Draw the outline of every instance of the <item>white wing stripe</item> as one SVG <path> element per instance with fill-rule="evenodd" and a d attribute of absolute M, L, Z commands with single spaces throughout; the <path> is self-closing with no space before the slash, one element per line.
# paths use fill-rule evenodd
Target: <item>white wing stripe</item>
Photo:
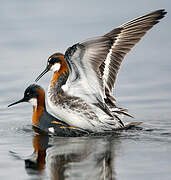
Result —
<path fill-rule="evenodd" d="M 104 82 L 104 86 L 107 86 L 108 87 L 107 83 L 107 79 L 109 75 L 109 67 L 111 60 L 112 48 L 111 48 L 107 56 L 105 62 L 104 60 L 105 65 L 103 77 Z"/>

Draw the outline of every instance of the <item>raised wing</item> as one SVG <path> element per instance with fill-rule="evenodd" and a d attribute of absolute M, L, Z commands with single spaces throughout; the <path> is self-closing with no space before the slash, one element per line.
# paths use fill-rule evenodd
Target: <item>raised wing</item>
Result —
<path fill-rule="evenodd" d="M 113 98 L 110 94 L 115 82 L 118 71 L 123 60 L 125 56 L 131 49 L 145 34 L 148 30 L 152 28 L 155 24 L 159 22 L 159 19 L 163 18 L 166 13 L 164 10 L 159 10 L 137 18 L 124 24 L 117 28 L 111 31 L 103 36 L 87 40 L 74 45 L 67 50 L 65 54 L 65 58 L 70 70 L 70 74 L 66 84 L 68 94 L 75 95 L 93 103 L 101 104 L 101 106 L 105 106 L 104 102 L 106 98 Z"/>
<path fill-rule="evenodd" d="M 113 43 L 113 39 L 106 37 L 96 37 L 98 38 L 89 39 L 85 41 L 79 43 L 69 48 L 68 49 L 65 54 L 65 58 L 67 61 L 69 67 L 70 73 L 69 80 L 68 78 L 67 82 L 73 85 L 69 88 L 71 92 L 71 88 L 77 89 L 82 88 L 82 92 L 86 91 L 87 94 L 96 94 L 97 97 L 103 101 L 104 95 L 104 89 L 103 82 L 100 75 L 99 68 L 100 66 L 103 62 L 109 52 L 110 49 Z M 120 31 L 120 29 L 117 30 Z"/>
<path fill-rule="evenodd" d="M 112 47 L 105 60 L 100 67 L 100 71 L 103 78 L 106 91 L 110 93 L 113 87 L 119 70 L 122 62 L 126 54 L 134 47 L 136 43 L 140 41 L 141 38 L 145 35 L 147 31 L 153 27 L 154 25 L 158 23 L 161 18 L 163 18 L 166 13 L 165 10 L 158 10 L 143 16 L 139 17 L 128 22 L 120 26 L 121 30 L 117 37 L 115 37 L 114 36 L 114 41 Z M 104 35 L 104 37 L 108 37 L 112 39 L 114 35 L 115 36 L 115 29 L 110 32 Z"/>
<path fill-rule="evenodd" d="M 100 64 L 101 65 L 109 52 L 110 49 L 113 43 L 113 39 L 106 37 L 99 37 L 97 38 L 89 39 L 80 43 L 76 44 L 68 49 L 65 54 L 65 58 L 67 62 L 69 69 L 69 76 L 67 82 L 66 81 L 67 90 L 65 90 L 68 94 L 73 95 L 79 97 L 83 99 L 89 103 L 100 105 L 101 108 L 107 110 L 109 114 L 109 112 L 104 102 L 105 95 L 103 81 L 99 71 Z M 119 29 L 116 31 L 120 31 L 120 27 Z"/>

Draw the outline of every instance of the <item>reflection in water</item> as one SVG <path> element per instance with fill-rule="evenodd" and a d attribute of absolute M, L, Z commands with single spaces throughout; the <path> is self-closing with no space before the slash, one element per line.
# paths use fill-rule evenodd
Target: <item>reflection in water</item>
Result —
<path fill-rule="evenodd" d="M 31 157 L 31 158 L 25 160 L 25 167 L 28 174 L 37 174 L 38 172 L 41 173 L 44 169 L 45 165 L 46 149 L 48 148 L 49 136 L 42 134 L 37 134 L 33 136 L 33 145 L 34 151 Z"/>
<path fill-rule="evenodd" d="M 45 135 L 39 134 L 33 135 L 33 145 L 34 151 L 31 158 L 25 160 L 25 166 L 26 170 L 29 175 L 40 174 L 41 176 L 46 168 L 48 173 L 48 178 L 53 180 L 76 179 L 99 179 L 97 180 L 104 179 L 115 179 L 114 165 L 115 157 L 115 150 L 119 143 L 118 138 L 104 137 L 86 137 L 72 138 L 54 137 L 52 138 Z"/>

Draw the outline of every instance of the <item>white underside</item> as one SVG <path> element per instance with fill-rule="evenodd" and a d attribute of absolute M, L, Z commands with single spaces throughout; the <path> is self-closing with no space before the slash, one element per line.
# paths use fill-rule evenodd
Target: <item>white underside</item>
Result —
<path fill-rule="evenodd" d="M 63 108 L 59 105 L 54 105 L 54 103 L 49 100 L 49 97 L 48 99 L 48 103 L 49 107 L 54 115 L 61 120 L 69 124 L 69 125 L 85 129 L 91 129 L 94 130 L 94 128 L 92 129 L 91 124 L 84 118 L 86 117 L 80 116 L 74 112 L 70 109 L 68 108 L 63 109 L 65 108 Z"/>
<path fill-rule="evenodd" d="M 120 126 L 120 125 L 117 121 L 110 117 L 104 112 L 99 108 L 94 106 L 94 110 L 93 108 L 95 114 L 98 115 L 98 119 L 89 119 L 87 115 L 86 117 L 83 113 L 71 110 L 69 107 L 62 108 L 64 107 L 61 105 L 55 104 L 51 101 L 50 100 L 49 96 L 46 97 L 48 97 L 47 99 L 49 107 L 51 111 L 56 117 L 72 126 L 80 128 L 85 129 L 96 132 L 102 132 L 105 130 L 112 130 L 112 128 L 119 128 Z M 80 111 L 82 110 L 80 107 Z"/>

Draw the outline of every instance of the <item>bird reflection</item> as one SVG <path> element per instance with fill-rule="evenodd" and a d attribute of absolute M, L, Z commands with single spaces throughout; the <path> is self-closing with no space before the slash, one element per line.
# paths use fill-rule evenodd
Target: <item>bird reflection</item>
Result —
<path fill-rule="evenodd" d="M 35 174 L 42 173 L 44 171 L 45 167 L 45 161 L 46 155 L 46 151 L 49 146 L 48 144 L 49 140 L 49 136 L 48 136 L 45 134 L 36 134 L 33 136 L 32 145 L 33 143 L 34 152 L 32 154 L 30 158 L 25 160 L 25 168 L 28 174 Z"/>
<path fill-rule="evenodd" d="M 30 158 L 25 160 L 25 166 L 26 170 L 29 175 L 38 174 L 46 174 L 47 178 L 52 180 L 79 179 L 96 179 L 100 180 L 105 179 L 111 180 L 116 179 L 115 176 L 114 162 L 115 160 L 115 152 L 116 146 L 120 145 L 118 138 L 109 137 L 76 137 L 72 138 L 60 137 L 50 137 L 44 134 L 35 134 L 33 137 L 33 145 L 34 151 Z"/>

